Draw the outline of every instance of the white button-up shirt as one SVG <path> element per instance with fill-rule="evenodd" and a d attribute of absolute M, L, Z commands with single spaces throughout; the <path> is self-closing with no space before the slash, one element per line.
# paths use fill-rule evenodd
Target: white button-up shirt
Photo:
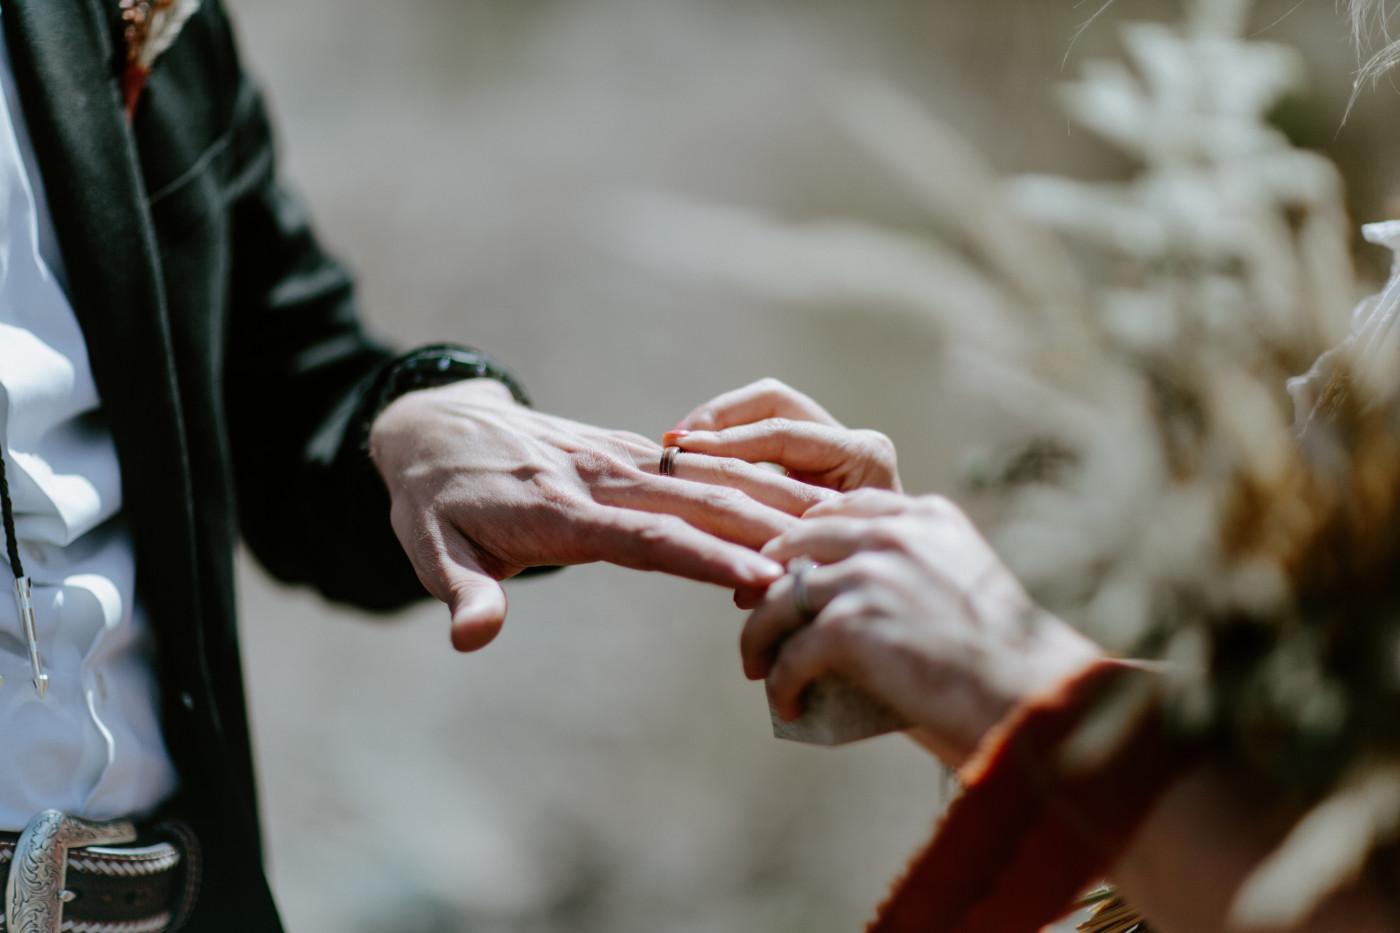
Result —
<path fill-rule="evenodd" d="M 12 66 L 0 33 L 0 403 L 0 428 L 23 569 L 32 578 L 38 641 L 50 688 L 42 701 L 34 689 L 23 627 L 12 598 L 0 598 L 0 829 L 19 830 L 41 809 L 54 807 L 92 818 L 139 816 L 152 810 L 174 790 L 177 777 L 162 740 L 149 625 L 135 597 L 137 572 L 131 538 L 122 519 L 120 469 L 90 369 L 85 341 L 66 294 L 64 273 L 40 179 L 18 101 Z M 1 586 L 10 590 L 13 573 L 0 552 Z"/>

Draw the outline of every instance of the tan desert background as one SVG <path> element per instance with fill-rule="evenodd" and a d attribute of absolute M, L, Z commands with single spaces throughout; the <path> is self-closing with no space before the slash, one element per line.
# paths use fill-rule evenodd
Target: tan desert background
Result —
<path fill-rule="evenodd" d="M 769 374 L 813 394 L 845 423 L 882 429 L 897 441 L 908 491 L 956 493 L 959 451 L 997 432 L 994 416 L 943 382 L 934 327 L 915 318 L 839 303 L 767 305 L 736 289 L 670 277 L 629 259 L 606 219 L 629 192 L 657 191 L 766 209 L 795 220 L 851 216 L 917 232 L 930 225 L 906 191 L 847 138 L 832 117 L 832 89 L 853 76 L 891 81 L 974 140 L 999 170 L 1111 175 L 1125 167 L 1057 111 L 1052 90 L 1085 60 L 1115 51 L 1117 21 L 1174 14 L 1176 3 L 1123 0 L 1071 40 L 1099 4 L 1054 0 L 231 0 L 249 64 L 271 90 L 284 144 L 284 171 L 312 204 L 325 240 L 359 272 L 366 318 L 403 346 L 442 340 L 480 345 L 512 364 L 544 410 L 657 436 L 702 399 Z M 443 608 L 428 602 L 396 619 L 371 619 L 270 582 L 247 560 L 241 578 L 245 641 L 273 878 L 290 928 L 297 933 L 699 933 L 856 931 L 935 820 L 944 786 L 933 761 L 897 735 L 830 751 L 773 740 L 761 686 L 743 679 L 735 650 L 742 618 L 725 591 L 596 565 L 510 585 L 511 615 L 500 639 L 478 655 L 452 653 Z M 1302 45 L 1315 83 L 1279 117 L 1298 140 L 1330 149 L 1344 164 L 1358 221 L 1382 218 L 1400 202 L 1400 96 L 1392 86 L 1365 91 L 1347 125 L 1341 123 L 1355 61 L 1345 26 L 1330 0 L 1260 0 L 1256 17 L 1266 36 Z M 1386 258 L 1367 252 L 1361 262 L 1380 274 Z"/>

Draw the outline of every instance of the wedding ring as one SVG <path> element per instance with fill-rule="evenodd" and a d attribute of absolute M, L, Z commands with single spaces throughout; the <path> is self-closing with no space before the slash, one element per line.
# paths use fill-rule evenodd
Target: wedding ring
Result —
<path fill-rule="evenodd" d="M 801 621 L 805 624 L 811 622 L 819 611 L 812 605 L 806 579 L 807 574 L 819 565 L 809 557 L 797 557 L 790 560 L 787 565 L 787 571 L 792 578 L 791 597 L 794 610 Z"/>
<path fill-rule="evenodd" d="M 664 448 L 661 456 L 659 468 L 659 474 L 662 476 L 674 476 L 674 469 L 675 463 L 681 451 L 680 447 L 672 446 Z"/>

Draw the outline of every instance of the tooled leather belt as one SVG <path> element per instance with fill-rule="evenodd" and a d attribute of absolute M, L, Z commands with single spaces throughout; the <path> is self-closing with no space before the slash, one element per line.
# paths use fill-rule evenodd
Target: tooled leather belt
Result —
<path fill-rule="evenodd" d="M 52 810 L 39 814 L 23 834 L 0 832 L 0 881 L 5 891 L 5 915 L 0 918 L 0 932 L 20 933 L 175 933 L 192 910 L 200 878 L 199 843 L 185 824 L 175 821 L 158 824 L 137 838 L 133 825 L 124 821 L 97 824 Z M 130 840 L 132 845 L 113 844 Z"/>

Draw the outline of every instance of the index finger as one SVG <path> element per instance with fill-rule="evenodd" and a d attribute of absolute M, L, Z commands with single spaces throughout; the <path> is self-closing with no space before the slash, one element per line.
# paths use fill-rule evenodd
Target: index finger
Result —
<path fill-rule="evenodd" d="M 625 482 L 594 485 L 592 492 L 594 501 L 604 505 L 622 507 L 646 513 L 675 515 L 702 531 L 757 549 L 796 523 L 798 519 L 788 512 L 765 504 L 736 488 L 686 480 L 673 477 L 661 477 L 639 471 Z"/>
<path fill-rule="evenodd" d="M 796 557 L 808 557 L 822 564 L 836 563 L 859 551 L 886 549 L 890 544 L 888 534 L 881 534 L 875 521 L 863 518 L 835 516 L 815 518 L 805 518 L 764 546 L 761 554 L 782 564 Z"/>
<path fill-rule="evenodd" d="M 904 494 L 892 491 L 872 488 L 865 488 L 852 491 L 816 504 L 804 514 L 804 518 L 841 516 L 870 518 L 899 515 L 909 510 L 912 500 Z"/>
<path fill-rule="evenodd" d="M 766 378 L 723 394 L 697 408 L 677 425 L 677 430 L 716 430 L 775 417 L 782 417 L 803 421 L 813 421 L 835 426 L 840 425 L 823 407 L 810 398 L 776 379 Z"/>
<path fill-rule="evenodd" d="M 599 560 L 638 570 L 657 571 L 727 587 L 765 587 L 784 575 L 785 567 L 746 547 L 728 542 L 698 529 L 673 515 L 652 513 L 611 506 L 597 506 L 580 517 L 584 526 L 581 537 L 587 541 L 586 553 L 579 562 Z"/>

